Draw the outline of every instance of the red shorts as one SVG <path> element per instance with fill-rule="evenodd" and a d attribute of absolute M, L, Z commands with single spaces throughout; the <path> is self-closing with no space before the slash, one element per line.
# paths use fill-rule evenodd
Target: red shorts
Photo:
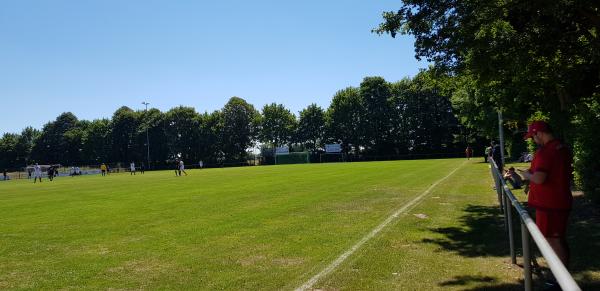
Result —
<path fill-rule="evenodd" d="M 568 210 L 556 210 L 540 209 L 536 209 L 535 220 L 536 220 L 536 224 L 542 233 L 546 237 L 566 237 L 566 232 L 569 214 L 571 212 Z"/>

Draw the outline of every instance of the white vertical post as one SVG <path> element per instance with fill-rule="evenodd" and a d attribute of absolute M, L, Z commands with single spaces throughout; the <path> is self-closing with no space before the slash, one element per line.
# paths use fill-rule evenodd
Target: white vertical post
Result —
<path fill-rule="evenodd" d="M 500 147 L 501 157 L 501 161 L 502 165 L 497 165 L 500 167 L 504 168 L 505 159 L 504 146 L 504 140 L 503 121 L 503 116 L 501 111 L 499 109 L 498 112 L 498 117 L 499 135 Z"/>

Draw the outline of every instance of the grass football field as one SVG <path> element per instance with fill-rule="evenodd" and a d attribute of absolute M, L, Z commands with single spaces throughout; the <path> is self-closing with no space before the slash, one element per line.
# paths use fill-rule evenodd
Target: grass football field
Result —
<path fill-rule="evenodd" d="M 509 264 L 508 248 L 487 165 L 475 160 L 448 159 L 442 160 L 314 164 L 190 170 L 188 176 L 176 177 L 173 171 L 148 172 L 144 175 L 114 174 L 107 176 L 58 177 L 55 181 L 33 184 L 31 180 L 19 180 L 0 183 L 0 289 L 57 289 L 292 290 L 314 279 L 311 289 L 338 290 L 521 289 L 521 270 Z M 353 247 L 354 251 L 325 274 L 315 277 Z M 358 243 L 383 223 L 383 227 L 357 247 Z"/>

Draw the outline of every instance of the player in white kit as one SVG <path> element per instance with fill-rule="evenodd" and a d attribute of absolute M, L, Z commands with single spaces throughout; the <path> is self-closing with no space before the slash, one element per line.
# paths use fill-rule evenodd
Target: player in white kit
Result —
<path fill-rule="evenodd" d="M 39 166 L 37 162 L 34 167 L 34 182 L 35 184 L 38 178 L 39 178 L 40 184 L 42 181 L 42 171 L 40 166 Z"/>
<path fill-rule="evenodd" d="M 181 160 L 179 163 L 179 168 L 180 172 L 183 172 L 187 177 L 187 174 L 184 169 L 185 168 L 184 166 L 184 162 Z"/>

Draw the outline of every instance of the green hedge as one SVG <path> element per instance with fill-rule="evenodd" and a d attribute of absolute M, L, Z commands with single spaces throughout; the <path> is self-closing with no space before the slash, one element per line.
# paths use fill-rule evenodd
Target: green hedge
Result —
<path fill-rule="evenodd" d="M 576 185 L 583 190 L 586 196 L 597 202 L 600 202 L 600 101 L 600 96 L 596 95 L 583 104 L 579 114 L 575 116 L 574 121 L 576 135 L 574 141 L 574 156 L 575 178 Z"/>

